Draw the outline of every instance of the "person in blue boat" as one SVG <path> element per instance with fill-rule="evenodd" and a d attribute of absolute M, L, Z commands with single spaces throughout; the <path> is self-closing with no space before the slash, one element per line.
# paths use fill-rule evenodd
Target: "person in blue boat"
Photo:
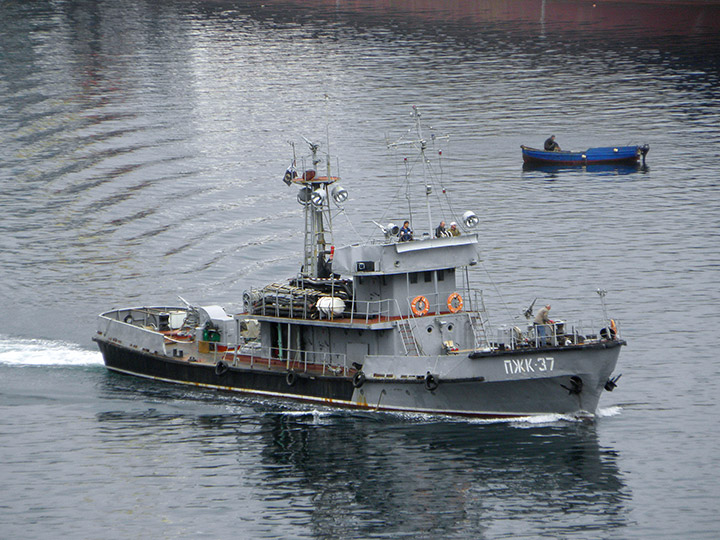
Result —
<path fill-rule="evenodd" d="M 399 241 L 404 242 L 413 240 L 413 232 L 410 226 L 409 221 L 404 221 L 403 225 L 399 232 Z"/>
<path fill-rule="evenodd" d="M 544 149 L 547 151 L 561 151 L 561 149 L 559 145 L 555 140 L 555 135 L 551 135 L 545 142 L 544 145 Z"/>

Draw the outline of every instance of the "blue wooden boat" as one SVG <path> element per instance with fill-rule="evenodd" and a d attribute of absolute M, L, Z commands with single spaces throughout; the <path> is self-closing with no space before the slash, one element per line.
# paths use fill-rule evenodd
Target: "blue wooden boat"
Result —
<path fill-rule="evenodd" d="M 623 146 L 590 148 L 584 151 L 549 151 L 532 148 L 521 145 L 523 160 L 526 163 L 557 165 L 580 166 L 591 164 L 630 164 L 637 163 L 641 157 L 645 162 L 645 157 L 649 150 L 649 144 L 639 146 Z"/>

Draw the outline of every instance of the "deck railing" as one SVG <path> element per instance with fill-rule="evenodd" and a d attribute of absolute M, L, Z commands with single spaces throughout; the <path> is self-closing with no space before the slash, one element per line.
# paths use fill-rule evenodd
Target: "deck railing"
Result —
<path fill-rule="evenodd" d="M 243 357 L 243 363 L 249 358 L 250 368 L 256 365 L 270 368 L 283 365 L 287 371 L 308 372 L 335 375 L 348 375 L 351 367 L 347 363 L 347 354 L 322 351 L 303 350 L 281 347 L 271 347 L 261 346 L 256 342 L 251 341 L 232 349 L 228 349 L 224 354 L 224 358 L 236 365 L 240 363 L 239 356 Z"/>
<path fill-rule="evenodd" d="M 490 349 L 511 350 L 527 347 L 537 348 L 546 347 L 560 347 L 595 342 L 621 339 L 620 329 L 616 321 L 609 319 L 596 321 L 581 321 L 572 324 L 565 321 L 557 321 L 547 325 L 528 324 L 523 327 L 519 326 L 503 326 L 488 330 L 487 335 Z"/>
<path fill-rule="evenodd" d="M 385 299 L 368 301 L 357 300 L 353 297 L 345 302 L 345 309 L 340 313 L 324 313 L 313 306 L 313 302 L 309 301 L 308 294 L 293 297 L 292 299 L 279 293 L 269 294 L 261 289 L 251 289 L 249 298 L 254 298 L 257 303 L 248 311 L 255 315 L 306 319 L 311 318 L 319 318 L 324 320 L 343 319 L 348 319 L 352 322 L 368 322 L 379 319 L 387 319 L 400 315 L 399 308 L 396 299 Z M 315 291 L 307 290 L 311 293 Z"/>
<path fill-rule="evenodd" d="M 358 301 L 353 298 L 349 310 L 349 317 L 352 322 L 363 322 L 367 323 L 371 320 L 382 319 L 388 320 L 392 317 L 400 315 L 399 308 L 396 300 L 392 299 L 386 299 L 370 301 Z M 395 306 L 395 310 L 391 309 Z"/>

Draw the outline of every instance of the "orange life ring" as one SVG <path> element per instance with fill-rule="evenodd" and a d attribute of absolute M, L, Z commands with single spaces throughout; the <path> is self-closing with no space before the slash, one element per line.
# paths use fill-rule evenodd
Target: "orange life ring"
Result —
<path fill-rule="evenodd" d="M 450 294 L 447 300 L 447 304 L 448 310 L 452 313 L 457 313 L 463 309 L 463 300 L 461 295 L 457 292 L 452 292 L 454 293 Z M 456 301 L 456 304 L 453 304 L 453 301 Z"/>
<path fill-rule="evenodd" d="M 411 308 L 414 315 L 419 316 L 423 316 L 427 314 L 429 310 L 429 303 L 426 297 L 419 295 L 414 298 L 411 303 Z M 420 303 L 423 307 L 417 307 Z"/>

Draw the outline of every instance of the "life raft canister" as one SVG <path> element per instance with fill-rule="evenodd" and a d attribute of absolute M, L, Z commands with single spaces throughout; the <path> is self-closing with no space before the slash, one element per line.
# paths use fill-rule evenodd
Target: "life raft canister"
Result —
<path fill-rule="evenodd" d="M 411 308 L 414 315 L 419 316 L 423 316 L 427 314 L 429 310 L 429 303 L 426 297 L 419 295 L 412 300 L 411 304 Z"/>
<path fill-rule="evenodd" d="M 447 300 L 447 304 L 448 310 L 452 313 L 457 313 L 463 309 L 463 300 L 461 295 L 457 292 L 452 292 L 454 293 L 450 294 Z"/>

